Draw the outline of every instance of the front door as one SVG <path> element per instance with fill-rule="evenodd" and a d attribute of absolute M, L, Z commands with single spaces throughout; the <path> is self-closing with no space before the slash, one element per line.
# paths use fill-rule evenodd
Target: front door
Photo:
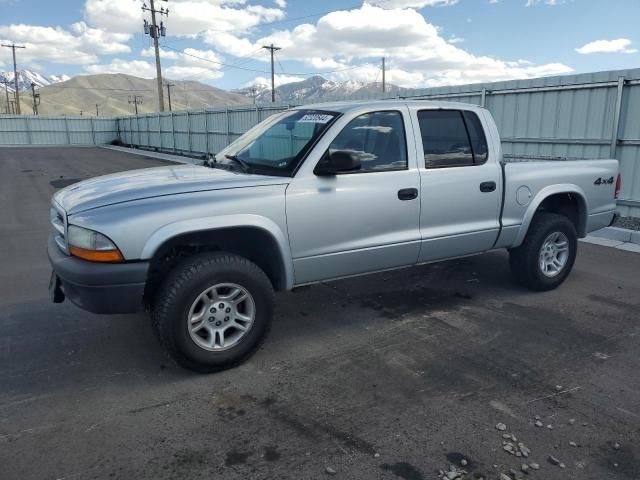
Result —
<path fill-rule="evenodd" d="M 332 139 L 327 140 L 329 152 L 346 150 L 357 155 L 361 163 L 361 170 L 330 176 L 318 176 L 313 173 L 313 165 L 305 165 L 287 188 L 286 197 L 287 222 L 294 266 L 296 285 L 417 263 L 420 244 L 419 220 L 420 214 L 419 192 L 420 181 L 416 163 L 414 142 L 408 149 L 405 125 L 410 125 L 408 109 L 391 109 L 357 114 L 338 123 L 333 127 L 340 132 Z"/>
<path fill-rule="evenodd" d="M 492 248 L 499 232 L 499 220 L 502 190 L 500 167 L 495 158 L 491 158 L 481 118 L 472 110 L 416 109 L 412 113 L 418 142 L 418 152 L 422 152 L 423 159 L 420 163 L 421 191 L 421 212 L 420 225 L 422 241 L 419 261 L 424 262 L 478 253 Z"/>

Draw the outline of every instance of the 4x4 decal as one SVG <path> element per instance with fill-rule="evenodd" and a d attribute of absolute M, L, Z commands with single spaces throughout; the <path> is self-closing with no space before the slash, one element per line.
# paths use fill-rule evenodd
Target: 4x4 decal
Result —
<path fill-rule="evenodd" d="M 614 178 L 613 176 L 607 179 L 604 179 L 601 177 L 595 180 L 594 185 L 606 185 L 613 184 L 614 182 Z"/>

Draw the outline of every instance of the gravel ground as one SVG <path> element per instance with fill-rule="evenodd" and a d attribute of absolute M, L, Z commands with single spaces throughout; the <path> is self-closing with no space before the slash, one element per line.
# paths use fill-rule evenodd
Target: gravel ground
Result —
<path fill-rule="evenodd" d="M 640 218 L 636 217 L 621 217 L 615 222 L 613 226 L 621 228 L 624 228 L 633 230 L 640 231 Z"/>
<path fill-rule="evenodd" d="M 500 252 L 319 285 L 278 295 L 272 332 L 255 356 L 237 368 L 212 375 L 196 375 L 174 365 L 155 341 L 147 315 L 98 316 L 83 311 L 68 303 L 50 304 L 47 292 L 50 269 L 46 256 L 49 200 L 58 185 L 89 176 L 163 163 L 127 154 L 88 148 L 0 149 L 0 243 L 4 246 L 0 283 L 0 480 L 110 479 L 339 480 L 515 480 L 640 480 L 640 281 L 640 254 L 581 243 L 573 272 L 561 289 L 537 294 L 516 286 L 510 277 L 507 254 Z"/>

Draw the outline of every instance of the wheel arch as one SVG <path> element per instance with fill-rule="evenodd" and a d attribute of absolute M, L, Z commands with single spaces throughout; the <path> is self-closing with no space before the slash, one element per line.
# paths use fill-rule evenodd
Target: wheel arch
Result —
<path fill-rule="evenodd" d="M 140 258 L 150 261 L 150 271 L 168 256 L 178 252 L 182 255 L 210 250 L 218 250 L 243 256 L 259 266 L 268 276 L 276 290 L 290 290 L 293 286 L 293 268 L 288 240 L 284 233 L 276 223 L 267 218 L 256 215 L 235 215 L 210 218 L 190 219 L 168 224 L 155 231 L 146 243 Z"/>
<path fill-rule="evenodd" d="M 588 205 L 584 191 L 579 186 L 572 184 L 564 184 L 546 187 L 539 191 L 530 204 L 524 215 L 523 221 L 516 238 L 513 247 L 517 247 L 521 245 L 528 231 L 534 216 L 541 211 L 547 211 L 563 215 L 570 219 L 574 225 L 579 238 L 586 236 L 588 213 Z"/>

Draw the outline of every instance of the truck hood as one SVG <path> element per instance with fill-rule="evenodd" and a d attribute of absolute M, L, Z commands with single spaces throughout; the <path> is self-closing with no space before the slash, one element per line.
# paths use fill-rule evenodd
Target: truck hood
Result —
<path fill-rule="evenodd" d="M 74 184 L 56 193 L 53 199 L 69 214 L 76 213 L 104 206 L 136 200 L 161 196 L 213 190 L 289 183 L 289 178 L 283 177 L 256 175 L 192 165 L 181 165 L 177 166 L 160 167 L 128 171 L 94 178 Z"/>

